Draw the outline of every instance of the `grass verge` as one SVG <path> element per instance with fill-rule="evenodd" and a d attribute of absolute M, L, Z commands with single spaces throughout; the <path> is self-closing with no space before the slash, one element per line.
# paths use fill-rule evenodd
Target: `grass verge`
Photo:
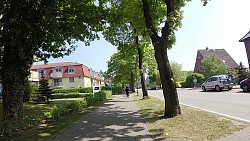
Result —
<path fill-rule="evenodd" d="M 133 96 L 137 106 L 141 110 L 139 110 L 149 129 L 149 131 L 154 139 L 181 140 L 190 140 L 194 141 L 209 140 L 215 140 L 227 135 L 231 134 L 235 131 L 241 130 L 247 126 L 243 123 L 233 122 L 230 120 L 216 116 L 212 114 L 206 112 L 183 106 L 181 106 L 182 114 L 173 118 L 166 119 L 161 116 L 164 114 L 164 104 L 161 100 L 151 97 L 148 99 L 144 99 L 142 100 L 140 96 Z"/>
<path fill-rule="evenodd" d="M 76 100 L 78 99 L 66 99 L 66 100 L 59 99 L 54 101 L 47 104 L 41 104 L 25 103 L 23 109 L 24 107 L 24 116 L 22 125 L 24 125 L 25 126 L 23 130 L 18 135 L 10 137 L 6 137 L 0 136 L 0 140 L 4 140 L 21 141 L 43 141 L 51 137 L 66 128 L 70 126 L 77 121 L 82 117 L 92 111 L 99 107 L 103 102 L 98 103 L 93 105 L 94 106 L 87 107 L 75 112 L 70 113 L 61 117 L 61 118 L 56 121 L 54 121 L 46 122 L 43 115 L 44 112 L 49 110 L 55 105 L 59 106 L 57 107 L 63 107 L 61 106 L 66 105 L 71 102 Z M 2 104 L 0 104 L 0 116 L 2 119 Z"/>

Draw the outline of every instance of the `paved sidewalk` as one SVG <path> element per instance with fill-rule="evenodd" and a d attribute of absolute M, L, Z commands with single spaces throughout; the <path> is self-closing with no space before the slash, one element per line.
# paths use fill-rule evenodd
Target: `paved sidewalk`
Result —
<path fill-rule="evenodd" d="M 147 129 L 147 126 L 141 118 L 135 103 L 132 98 L 128 98 L 123 95 L 114 95 L 113 99 L 106 103 L 95 111 L 85 116 L 81 119 L 75 124 L 66 130 L 50 139 L 47 141 L 112 141 L 153 141 Z"/>

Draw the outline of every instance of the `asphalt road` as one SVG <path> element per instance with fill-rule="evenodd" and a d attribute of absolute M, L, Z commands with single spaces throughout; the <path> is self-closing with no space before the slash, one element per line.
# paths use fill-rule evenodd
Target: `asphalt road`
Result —
<path fill-rule="evenodd" d="M 178 89 L 178 94 L 179 100 L 181 104 L 186 105 L 200 109 L 218 114 L 231 118 L 249 123 L 250 123 L 250 93 L 243 93 L 241 89 L 233 89 L 229 91 L 216 92 L 214 91 L 202 92 L 202 90 L 200 89 Z M 163 99 L 163 97 L 162 90 L 149 90 L 149 95 L 152 96 L 162 99 Z"/>

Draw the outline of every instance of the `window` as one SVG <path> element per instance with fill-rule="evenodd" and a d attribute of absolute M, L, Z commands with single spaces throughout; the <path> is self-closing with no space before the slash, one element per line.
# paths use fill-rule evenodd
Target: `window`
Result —
<path fill-rule="evenodd" d="M 74 83 L 74 77 L 69 77 L 69 83 Z"/>
<path fill-rule="evenodd" d="M 212 81 L 218 81 L 218 77 L 214 77 L 213 76 Z"/>
<path fill-rule="evenodd" d="M 60 67 L 55 67 L 53 70 L 53 72 L 62 72 L 62 68 Z"/>
<path fill-rule="evenodd" d="M 69 68 L 68 66 L 68 73 L 70 74 L 74 74 L 75 69 L 74 66 L 70 66 Z"/>
<path fill-rule="evenodd" d="M 39 69 L 39 75 L 42 76 L 40 75 L 45 75 L 47 71 L 45 70 L 47 69 Z"/>

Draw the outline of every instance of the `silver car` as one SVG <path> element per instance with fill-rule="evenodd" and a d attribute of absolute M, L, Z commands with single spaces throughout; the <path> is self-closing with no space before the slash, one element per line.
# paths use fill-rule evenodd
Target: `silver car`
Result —
<path fill-rule="evenodd" d="M 209 78 L 202 84 L 201 85 L 202 90 L 205 91 L 209 89 L 212 90 L 214 90 L 218 92 L 224 90 L 222 89 L 231 90 L 233 86 L 233 84 L 227 79 L 229 78 L 227 78 L 222 75 L 216 75 L 218 76 L 213 76 Z"/>

